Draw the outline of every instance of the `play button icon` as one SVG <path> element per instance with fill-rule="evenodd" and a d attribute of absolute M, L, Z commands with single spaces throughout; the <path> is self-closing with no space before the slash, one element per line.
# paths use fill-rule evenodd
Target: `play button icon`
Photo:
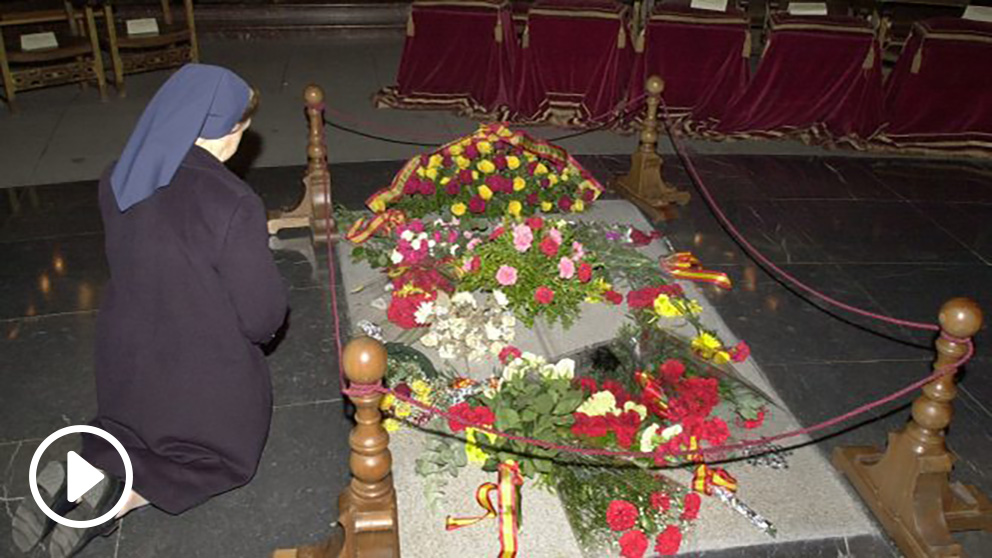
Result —
<path fill-rule="evenodd" d="M 67 453 L 67 500 L 73 502 L 78 500 L 105 477 L 103 473 L 91 465 L 81 457 L 74 450 Z"/>
<path fill-rule="evenodd" d="M 124 506 L 130 494 L 133 483 L 132 464 L 122 444 L 107 431 L 88 425 L 77 425 L 63 428 L 51 434 L 39 445 L 32 458 L 29 468 L 29 487 L 34 500 L 43 513 L 56 522 L 64 526 L 83 529 L 98 526 L 112 519 Z M 53 442 L 69 434 L 87 434 L 101 437 L 115 448 L 122 460 L 125 473 L 124 486 L 120 500 L 109 510 L 99 517 L 85 520 L 73 520 L 57 515 L 44 501 L 39 490 L 37 477 L 39 462 L 44 453 Z M 66 497 L 68 501 L 76 501 L 104 479 L 106 475 L 72 450 L 66 453 Z"/>

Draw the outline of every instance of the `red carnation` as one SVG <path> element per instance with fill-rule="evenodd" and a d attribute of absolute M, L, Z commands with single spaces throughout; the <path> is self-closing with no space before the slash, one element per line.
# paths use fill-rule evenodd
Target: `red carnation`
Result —
<path fill-rule="evenodd" d="M 622 303 L 624 299 L 623 295 L 613 290 L 609 290 L 604 293 L 606 300 L 615 305 L 618 305 Z"/>
<path fill-rule="evenodd" d="M 658 297 L 659 292 L 659 288 L 655 287 L 648 287 L 636 290 L 629 291 L 627 295 L 627 303 L 630 308 L 649 308 L 653 307 L 654 300 Z"/>
<path fill-rule="evenodd" d="M 634 527 L 638 518 L 639 513 L 637 507 L 625 500 L 613 500 L 610 503 L 606 513 L 608 526 L 615 531 L 625 531 Z"/>
<path fill-rule="evenodd" d="M 698 518 L 698 516 L 701 504 L 701 498 L 697 493 L 693 492 L 687 494 L 683 502 L 683 510 L 681 516 L 682 519 L 687 520 L 694 520 Z"/>
<path fill-rule="evenodd" d="M 578 278 L 581 283 L 587 283 L 591 280 L 592 276 L 592 267 L 589 263 L 585 262 L 581 262 L 578 268 L 577 273 Z M 618 302 L 614 304 L 620 304 Z M 622 296 L 621 299 L 622 302 Z"/>
<path fill-rule="evenodd" d="M 605 380 L 602 385 L 602 389 L 611 392 L 616 400 L 618 406 L 621 406 L 632 398 L 630 396 L 619 382 L 615 380 Z"/>
<path fill-rule="evenodd" d="M 655 510 L 661 512 L 666 512 L 670 509 L 671 499 L 667 493 L 656 491 L 651 494 L 650 497 L 651 507 Z"/>
<path fill-rule="evenodd" d="M 571 429 L 572 435 L 592 438 L 599 438 L 607 435 L 610 431 L 610 424 L 604 416 L 590 416 L 580 412 L 577 412 L 572 414 L 574 421 Z"/>
<path fill-rule="evenodd" d="M 393 297 L 387 310 L 387 317 L 389 321 L 404 329 L 411 329 L 424 326 L 416 322 L 414 315 L 421 302 L 428 299 L 426 295 L 413 295 L 405 297 Z"/>
<path fill-rule="evenodd" d="M 619 541 L 622 558 L 642 558 L 648 547 L 648 537 L 640 530 L 631 530 L 624 534 Z"/>
<path fill-rule="evenodd" d="M 540 201 L 539 197 L 537 193 L 528 194 L 525 200 L 527 204 L 531 206 L 535 206 L 539 205 Z"/>
<path fill-rule="evenodd" d="M 538 216 L 534 216 L 527 219 L 526 223 L 532 230 L 536 232 L 542 228 L 544 223 L 542 218 Z"/>
<path fill-rule="evenodd" d="M 501 363 L 506 364 L 511 361 L 515 359 L 520 357 L 522 353 L 519 349 L 511 345 L 508 345 L 501 350 L 498 356 Z"/>
<path fill-rule="evenodd" d="M 419 179 L 414 178 L 409 180 L 404 184 L 403 189 L 403 195 L 413 195 L 419 193 L 420 189 Z"/>
<path fill-rule="evenodd" d="M 463 169 L 458 172 L 457 178 L 458 182 L 465 185 L 469 185 L 473 183 L 474 180 L 472 172 L 470 169 Z"/>
<path fill-rule="evenodd" d="M 766 411 L 763 407 L 758 413 L 758 416 L 754 419 L 738 419 L 738 424 L 746 429 L 753 429 L 761 427 L 766 417 Z"/>
<path fill-rule="evenodd" d="M 453 160 L 450 154 L 446 151 L 443 155 L 442 160 L 442 166 L 444 167 L 448 167 L 452 166 Z"/>
<path fill-rule="evenodd" d="M 486 208 L 486 202 L 482 198 L 478 196 L 473 196 L 469 202 L 469 209 L 472 213 L 479 214 L 485 212 Z"/>
<path fill-rule="evenodd" d="M 461 189 L 461 183 L 455 180 L 452 180 L 447 184 L 446 189 L 446 193 L 450 196 L 456 196 L 460 193 Z"/>
<path fill-rule="evenodd" d="M 641 423 L 640 415 L 635 410 L 630 410 L 618 415 L 606 415 L 607 420 L 611 430 L 615 435 L 618 445 L 625 449 L 629 448 L 633 442 Z"/>
<path fill-rule="evenodd" d="M 667 527 L 664 531 L 657 536 L 655 540 L 655 552 L 662 556 L 672 556 L 677 554 L 682 542 L 682 536 L 681 532 L 677 526 L 672 525 Z"/>
<path fill-rule="evenodd" d="M 494 157 L 494 164 L 497 169 L 502 170 L 507 167 L 507 163 L 506 156 L 502 154 L 499 154 Z"/>
<path fill-rule="evenodd" d="M 590 189 L 583 190 L 582 196 L 583 200 L 588 203 L 594 201 L 596 194 L 594 190 Z"/>
<path fill-rule="evenodd" d="M 430 196 L 436 194 L 436 187 L 433 181 L 425 180 L 421 181 L 420 188 L 420 193 L 426 196 Z"/>
<path fill-rule="evenodd" d="M 563 211 L 569 211 L 573 204 L 573 200 L 569 197 L 563 195 L 558 201 L 558 207 Z"/>
<path fill-rule="evenodd" d="M 449 427 L 452 432 L 459 432 L 470 426 L 491 426 L 496 419 L 492 411 L 487 407 L 483 406 L 473 407 L 467 402 L 463 402 L 449 408 L 449 412 L 450 416 L 448 420 Z"/>
<path fill-rule="evenodd" d="M 464 151 L 465 156 L 469 159 L 475 159 L 479 157 L 479 152 L 475 144 L 476 143 L 472 143 L 466 147 Z"/>
<path fill-rule="evenodd" d="M 680 361 L 673 359 L 669 359 L 660 365 L 659 370 L 662 379 L 669 384 L 676 384 L 681 380 L 685 370 L 684 364 Z"/>
<path fill-rule="evenodd" d="M 534 299 L 537 303 L 542 304 L 550 304 L 554 299 L 554 291 L 546 286 L 542 286 L 537 288 L 534 295 Z"/>
<path fill-rule="evenodd" d="M 540 244 L 540 249 L 543 254 L 548 257 L 553 257 L 557 255 L 559 247 L 559 243 L 557 242 L 549 236 L 546 236 Z"/>
<path fill-rule="evenodd" d="M 729 351 L 732 361 L 738 363 L 746 361 L 750 354 L 750 348 L 744 341 L 740 341 L 731 349 Z"/>
<path fill-rule="evenodd" d="M 590 377 L 581 377 L 577 379 L 578 386 L 584 391 L 591 394 L 597 391 L 597 383 L 595 379 Z"/>

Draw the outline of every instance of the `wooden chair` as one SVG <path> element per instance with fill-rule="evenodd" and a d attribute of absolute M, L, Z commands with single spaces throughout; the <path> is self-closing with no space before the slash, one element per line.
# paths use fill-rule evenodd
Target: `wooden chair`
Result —
<path fill-rule="evenodd" d="M 127 22 L 115 15 L 112 1 L 108 0 L 103 3 L 107 37 L 114 75 L 114 82 L 119 94 L 124 95 L 124 75 L 180 66 L 188 62 L 199 62 L 199 49 L 196 35 L 194 13 L 192 0 L 182 0 L 184 20 L 176 23 L 171 0 L 160 0 L 161 15 L 155 18 L 159 32 L 147 34 L 128 34 Z"/>
<path fill-rule="evenodd" d="M 106 100 L 106 84 L 102 59 L 98 42 L 94 12 L 88 5 L 83 7 L 83 14 L 78 13 L 69 2 L 65 0 L 63 10 L 54 10 L 10 13 L 0 16 L 0 68 L 8 108 L 14 112 L 17 93 L 27 90 L 70 83 L 80 83 L 85 88 L 90 81 L 96 81 L 102 99 Z M 19 41 L 20 37 L 34 32 L 52 32 L 56 35 L 57 46 L 38 50 L 23 50 Z"/>

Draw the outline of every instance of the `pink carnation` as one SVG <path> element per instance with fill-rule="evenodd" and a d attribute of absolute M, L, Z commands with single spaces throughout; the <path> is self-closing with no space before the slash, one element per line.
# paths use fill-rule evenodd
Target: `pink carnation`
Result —
<path fill-rule="evenodd" d="M 563 279 L 570 279 L 574 276 L 575 272 L 575 265 L 572 259 L 566 257 L 562 257 L 559 262 L 558 268 L 559 272 L 559 276 Z"/>
<path fill-rule="evenodd" d="M 519 224 L 514 226 L 513 231 L 513 241 L 515 249 L 519 252 L 525 252 L 530 249 L 533 242 L 533 235 L 531 227 L 525 224 Z"/>
<path fill-rule="evenodd" d="M 503 286 L 513 286 L 517 281 L 517 269 L 511 266 L 503 265 L 497 270 L 496 277 L 498 283 Z"/>

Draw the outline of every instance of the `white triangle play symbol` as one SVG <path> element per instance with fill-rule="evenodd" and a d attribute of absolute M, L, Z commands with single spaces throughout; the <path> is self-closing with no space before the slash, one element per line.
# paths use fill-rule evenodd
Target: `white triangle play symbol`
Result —
<path fill-rule="evenodd" d="M 103 479 L 105 475 L 102 472 L 91 465 L 74 451 L 70 451 L 67 455 L 67 500 L 71 502 L 75 502 Z"/>

